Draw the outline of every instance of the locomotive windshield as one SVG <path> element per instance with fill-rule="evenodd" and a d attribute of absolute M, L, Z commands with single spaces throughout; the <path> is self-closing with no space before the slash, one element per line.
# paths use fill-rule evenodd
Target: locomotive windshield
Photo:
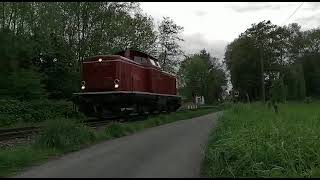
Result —
<path fill-rule="evenodd" d="M 134 56 L 134 61 L 140 63 L 146 63 L 146 61 L 147 63 L 146 58 L 137 56 Z"/>
<path fill-rule="evenodd" d="M 160 68 L 161 68 L 161 67 L 158 61 L 156 61 L 157 66 Z"/>
<path fill-rule="evenodd" d="M 161 68 L 161 67 L 158 61 L 151 59 L 150 60 L 152 64 L 153 65 L 158 67 Z"/>
<path fill-rule="evenodd" d="M 153 66 L 158 66 L 154 63 L 156 62 L 152 59 L 150 59 L 150 63 L 151 62 Z"/>

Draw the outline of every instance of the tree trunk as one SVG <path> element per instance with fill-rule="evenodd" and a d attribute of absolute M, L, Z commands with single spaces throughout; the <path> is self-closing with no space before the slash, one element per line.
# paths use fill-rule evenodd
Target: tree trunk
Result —
<path fill-rule="evenodd" d="M 17 4 L 14 4 L 14 14 L 13 27 L 13 31 L 15 35 L 16 33 L 16 28 L 17 14 Z"/>
<path fill-rule="evenodd" d="M 2 9 L 3 7 L 2 12 L 2 29 L 4 29 L 5 25 L 5 2 L 2 2 Z"/>
<path fill-rule="evenodd" d="M 246 91 L 247 102 L 250 103 L 250 99 L 248 93 Z"/>
<path fill-rule="evenodd" d="M 10 29 L 11 22 L 13 14 L 13 12 L 12 7 L 8 7 L 10 8 L 10 16 L 8 24 L 8 28 Z"/>
<path fill-rule="evenodd" d="M 261 73 L 261 94 L 262 102 L 265 103 L 265 92 L 264 77 L 264 67 L 263 56 L 262 49 L 260 46 L 260 57 Z"/>
<path fill-rule="evenodd" d="M 80 46 L 80 3 L 82 2 L 78 2 L 78 6 L 77 19 L 77 24 L 78 22 L 77 26 L 78 25 L 77 29 L 78 39 L 78 62 L 80 70 L 81 73 L 82 71 L 80 59 L 80 49 L 81 51 Z"/>

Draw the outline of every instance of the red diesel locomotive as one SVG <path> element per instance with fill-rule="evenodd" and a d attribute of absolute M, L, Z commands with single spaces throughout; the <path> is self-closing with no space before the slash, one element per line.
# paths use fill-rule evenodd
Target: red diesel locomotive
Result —
<path fill-rule="evenodd" d="M 154 112 L 169 111 L 176 111 L 181 105 L 181 97 L 177 96 L 176 81 L 176 77 L 168 73 L 161 70 L 158 60 L 155 58 L 142 52 L 133 50 L 125 50 L 113 55 L 99 55 L 85 59 L 82 65 L 82 73 L 81 92 L 78 93 L 74 93 L 75 97 L 74 100 L 75 104 L 79 106 L 79 110 L 88 116 L 95 117 L 105 117 L 109 115 L 120 115 L 127 114 L 132 112 L 142 114 L 146 112 L 152 113 Z"/>

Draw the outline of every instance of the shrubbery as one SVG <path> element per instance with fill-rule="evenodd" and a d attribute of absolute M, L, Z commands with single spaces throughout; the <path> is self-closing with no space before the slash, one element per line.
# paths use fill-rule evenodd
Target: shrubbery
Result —
<path fill-rule="evenodd" d="M 115 123 L 106 128 L 105 132 L 108 137 L 116 137 L 114 138 L 120 137 L 126 135 L 126 130 L 123 126 L 122 127 L 120 123 Z"/>
<path fill-rule="evenodd" d="M 39 99 L 46 96 L 44 86 L 41 82 L 41 74 L 37 72 L 30 69 L 20 69 L 19 71 L 13 72 L 8 76 L 8 85 L 6 88 L 6 92 L 5 90 L 4 95 L 9 97 L 13 97 L 20 100 L 26 100 Z"/>
<path fill-rule="evenodd" d="M 72 102 L 64 101 L 40 100 L 28 101 L 10 100 L 6 99 L 4 100 L 0 100 L 0 126 L 6 125 L 10 125 L 19 122 L 42 122 L 49 119 L 58 118 L 72 118 L 83 119 L 85 116 L 82 114 L 73 110 Z"/>
<path fill-rule="evenodd" d="M 93 142 L 96 138 L 94 131 L 88 127 L 74 120 L 70 119 L 54 119 L 47 121 L 45 126 L 44 131 L 40 136 L 35 145 L 39 147 L 46 148 L 51 148 L 65 150 L 72 150 L 77 149 L 83 145 Z"/>

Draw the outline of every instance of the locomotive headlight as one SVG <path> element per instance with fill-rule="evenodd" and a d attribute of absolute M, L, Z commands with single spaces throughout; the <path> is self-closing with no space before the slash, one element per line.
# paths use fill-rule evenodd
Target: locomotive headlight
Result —
<path fill-rule="evenodd" d="M 85 81 L 82 81 L 81 84 L 82 84 L 81 89 L 84 90 L 85 88 Z"/>
<path fill-rule="evenodd" d="M 119 84 L 120 80 L 119 79 L 115 79 L 114 82 L 114 87 L 117 88 L 119 87 Z"/>
<path fill-rule="evenodd" d="M 98 61 L 101 62 L 102 62 L 102 58 L 99 58 Z"/>

